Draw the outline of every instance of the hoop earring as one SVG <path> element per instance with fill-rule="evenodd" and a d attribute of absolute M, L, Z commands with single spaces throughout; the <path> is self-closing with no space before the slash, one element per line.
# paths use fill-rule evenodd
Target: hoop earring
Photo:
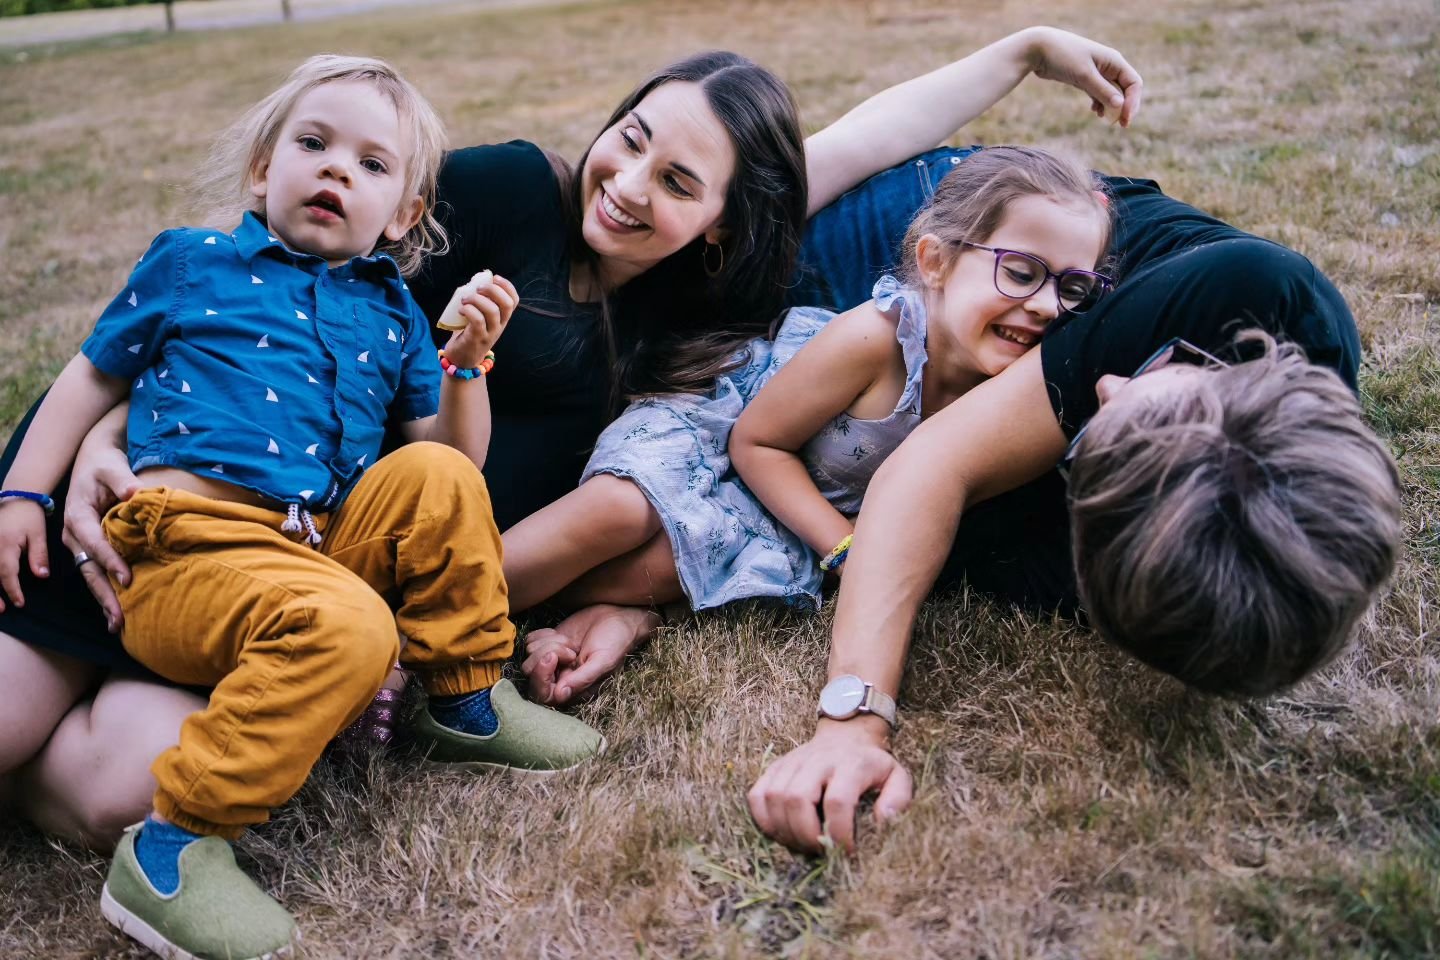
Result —
<path fill-rule="evenodd" d="M 720 274 L 724 266 L 724 250 L 722 245 L 706 242 L 702 250 L 702 265 L 707 276 L 714 278 Z M 718 250 L 719 262 L 712 267 L 710 249 Z"/>

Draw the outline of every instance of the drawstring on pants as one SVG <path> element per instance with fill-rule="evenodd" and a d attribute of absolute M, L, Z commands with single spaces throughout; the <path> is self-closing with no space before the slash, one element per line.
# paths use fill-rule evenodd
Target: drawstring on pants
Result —
<path fill-rule="evenodd" d="M 323 538 L 316 528 L 312 514 L 297 503 L 289 503 L 287 510 L 287 517 L 280 527 L 281 531 L 287 533 L 305 533 L 305 540 L 313 547 L 319 545 Z"/>

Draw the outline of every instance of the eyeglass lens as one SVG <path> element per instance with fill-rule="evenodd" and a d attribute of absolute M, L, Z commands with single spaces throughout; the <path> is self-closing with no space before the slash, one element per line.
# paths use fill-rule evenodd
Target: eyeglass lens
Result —
<path fill-rule="evenodd" d="M 997 289 L 1006 296 L 1018 299 L 1030 297 L 1043 287 L 1049 276 L 1046 266 L 1035 258 L 1021 252 L 1005 251 L 997 254 L 995 278 Z M 1070 312 L 1091 303 L 1103 292 L 1101 279 L 1094 274 L 1082 271 L 1063 271 L 1057 277 L 1057 288 L 1060 305 Z"/>

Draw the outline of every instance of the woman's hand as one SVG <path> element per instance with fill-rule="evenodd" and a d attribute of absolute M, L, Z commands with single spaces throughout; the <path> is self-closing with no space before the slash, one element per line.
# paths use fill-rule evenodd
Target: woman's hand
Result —
<path fill-rule="evenodd" d="M 1032 27 L 1007 36 L 964 58 L 880 92 L 806 140 L 810 216 L 863 180 L 942 143 L 1006 96 L 1031 73 L 1074 86 L 1091 97 L 1093 110 L 1102 117 L 1110 109 L 1122 125 L 1128 125 L 1139 110 L 1142 86 L 1138 72 L 1115 50 L 1077 35 L 1051 27 Z"/>
<path fill-rule="evenodd" d="M 1116 118 L 1120 126 L 1128 127 L 1139 111 L 1143 89 L 1143 79 L 1118 51 L 1076 34 L 1051 27 L 1034 27 L 1022 32 L 1026 45 L 1028 63 L 1035 76 L 1073 86 L 1091 97 L 1091 109 L 1098 116 Z"/>
<path fill-rule="evenodd" d="M 124 586 L 130 583 L 130 569 L 105 537 L 101 525 L 102 516 L 115 503 L 129 498 L 140 489 L 140 483 L 130 468 L 125 451 L 117 447 L 98 429 L 82 445 L 76 459 L 65 504 L 62 543 L 75 554 L 86 553 L 90 559 L 79 568 L 90 590 L 104 610 L 109 631 L 117 633 L 123 622 L 123 615 L 110 579 Z"/>
<path fill-rule="evenodd" d="M 629 653 L 652 635 L 660 622 L 660 616 L 649 608 L 596 604 L 575 612 L 554 628 L 533 631 L 526 640 L 527 656 L 522 668 L 528 679 L 530 696 L 537 702 L 552 705 L 563 705 L 577 698 L 615 670 Z"/>
<path fill-rule="evenodd" d="M 875 808 L 876 823 L 881 825 L 907 809 L 914 785 L 909 772 L 889 753 L 887 724 L 879 717 L 857 717 L 845 721 L 821 720 L 813 738 L 771 764 L 747 793 L 750 810 L 761 831 L 793 849 L 819 853 L 827 839 L 841 846 L 847 853 L 854 850 L 856 809 L 862 796 L 874 790 L 880 791 Z"/>
<path fill-rule="evenodd" d="M 445 347 L 446 355 L 452 363 L 461 368 L 477 367 L 502 334 L 511 317 L 519 299 L 515 287 L 504 277 L 492 275 L 487 281 L 478 284 L 472 289 L 463 288 L 457 291 L 458 301 L 456 314 L 464 326 L 454 332 Z"/>
<path fill-rule="evenodd" d="M 28 552 L 31 572 L 38 578 L 48 577 L 48 550 L 44 509 L 37 503 L 18 499 L 0 503 L 0 586 L 15 608 L 23 607 L 25 603 L 19 580 L 21 566 Z M 0 599 L 0 612 L 5 609 L 4 599 Z"/>

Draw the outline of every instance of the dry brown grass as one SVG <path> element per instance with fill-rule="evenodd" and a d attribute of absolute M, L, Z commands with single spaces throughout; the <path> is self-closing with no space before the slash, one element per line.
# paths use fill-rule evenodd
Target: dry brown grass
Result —
<path fill-rule="evenodd" d="M 361 771 L 324 763 L 298 799 L 241 845 L 246 862 L 301 919 L 309 957 L 510 956 L 1330 957 L 1427 955 L 1440 947 L 1440 661 L 1434 652 L 1440 512 L 1440 273 L 1440 56 L 1432 1 L 1056 0 L 1043 15 L 1121 47 L 1146 74 L 1148 97 L 1139 125 L 1123 135 L 1089 122 L 1075 97 L 1033 82 L 962 134 L 963 141 L 1058 143 L 1107 170 L 1156 177 L 1173 193 L 1304 251 L 1332 276 L 1355 308 L 1370 357 L 1362 377 L 1372 419 L 1395 448 L 1407 486 L 1408 556 L 1349 657 L 1284 698 L 1243 706 L 1184 695 L 1067 622 L 1030 619 L 970 596 L 943 598 L 927 606 L 906 683 L 898 753 L 919 776 L 915 807 L 891 830 L 866 830 L 851 862 L 798 859 L 757 835 L 742 795 L 767 758 L 809 734 L 828 622 L 744 610 L 671 627 L 581 714 L 607 732 L 613 752 L 578 775 L 542 785 L 423 772 L 404 759 L 376 759 Z M 774 66 L 794 87 L 813 130 L 865 95 L 1028 23 L 1027 5 L 925 0 L 790 3 L 633 3 L 497 16 L 439 7 L 310 25 L 113 42 L 0 55 L 0 324 L 0 422 L 11 423 L 71 352 L 153 233 L 185 218 L 176 191 L 210 134 L 305 55 L 324 49 L 374 53 L 396 61 L 435 99 L 459 143 L 523 136 L 574 155 L 632 81 L 655 64 L 701 46 L 728 45 Z M 0 956 L 135 956 L 96 916 L 103 861 L 53 846 L 21 826 L 0 835 Z"/>

